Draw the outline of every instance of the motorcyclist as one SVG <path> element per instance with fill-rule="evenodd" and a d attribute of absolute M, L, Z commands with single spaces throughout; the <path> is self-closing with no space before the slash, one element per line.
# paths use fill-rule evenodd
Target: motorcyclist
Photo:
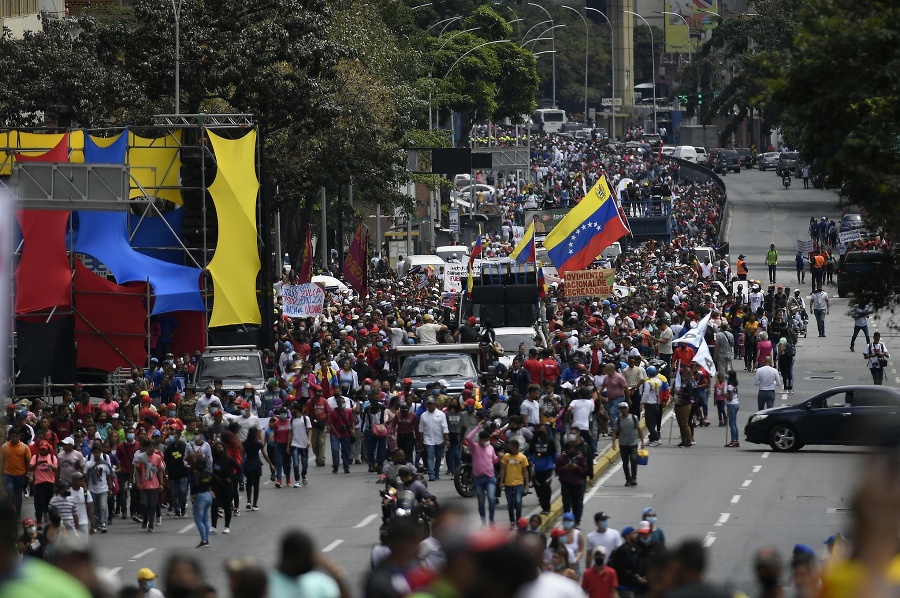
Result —
<path fill-rule="evenodd" d="M 419 503 L 434 502 L 434 497 L 429 493 L 425 484 L 414 476 L 411 469 L 407 466 L 400 466 L 397 470 L 397 475 L 399 482 L 397 486 L 398 493 L 404 490 L 409 490 L 414 494 L 417 502 Z"/>
<path fill-rule="evenodd" d="M 385 476 L 385 480 L 388 485 L 396 488 L 399 483 L 398 474 L 400 467 L 407 467 L 411 472 L 416 471 L 415 465 L 406 461 L 404 450 L 398 448 L 393 451 L 391 461 L 386 462 L 383 472 Z"/>
<path fill-rule="evenodd" d="M 504 437 L 506 442 L 517 436 L 524 438 L 527 446 L 521 447 L 522 450 L 527 450 L 527 447 L 531 442 L 533 438 L 533 433 L 531 429 L 522 426 L 521 416 L 511 416 L 504 430 Z"/>

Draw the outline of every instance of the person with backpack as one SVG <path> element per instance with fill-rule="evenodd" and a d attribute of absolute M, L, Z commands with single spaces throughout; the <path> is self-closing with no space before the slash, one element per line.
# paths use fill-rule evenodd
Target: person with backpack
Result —
<path fill-rule="evenodd" d="M 777 347 L 777 365 L 783 381 L 784 389 L 787 393 L 793 394 L 793 364 L 796 353 L 795 345 L 794 345 L 787 336 L 780 338 Z"/>
<path fill-rule="evenodd" d="M 623 471 L 626 478 L 625 486 L 636 486 L 638 440 L 641 450 L 645 448 L 643 433 L 638 416 L 629 412 L 629 405 L 625 400 L 618 403 L 619 416 L 613 428 L 612 437 L 612 445 L 614 449 L 618 441 L 623 467 Z"/>
<path fill-rule="evenodd" d="M 863 356 L 867 360 L 867 364 L 873 379 L 873 384 L 882 386 L 883 382 L 884 369 L 887 364 L 887 359 L 890 357 L 884 344 L 880 342 L 880 333 L 876 331 L 873 335 L 873 342 L 869 343 Z"/>

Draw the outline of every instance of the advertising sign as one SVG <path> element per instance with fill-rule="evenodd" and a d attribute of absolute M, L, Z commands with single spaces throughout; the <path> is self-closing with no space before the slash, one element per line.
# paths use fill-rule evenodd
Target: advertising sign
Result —
<path fill-rule="evenodd" d="M 664 14 L 665 46 L 665 52 L 679 53 L 697 52 L 697 41 L 717 24 L 717 16 L 711 13 L 719 12 L 717 0 L 665 0 L 665 11 L 672 14 Z"/>
<path fill-rule="evenodd" d="M 545 210 L 526 210 L 524 214 L 524 222 L 531 222 L 536 215 L 537 217 L 535 224 L 535 234 L 540 236 L 545 235 L 551 231 L 565 216 L 569 212 L 569 208 L 556 208 Z"/>
<path fill-rule="evenodd" d="M 601 269 L 599 270 L 583 270 L 566 272 L 564 289 L 566 297 L 604 297 L 614 294 L 614 289 L 615 269 Z"/>

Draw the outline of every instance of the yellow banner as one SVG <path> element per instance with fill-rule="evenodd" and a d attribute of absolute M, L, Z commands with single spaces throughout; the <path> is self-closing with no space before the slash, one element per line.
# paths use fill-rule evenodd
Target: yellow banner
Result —
<path fill-rule="evenodd" d="M 588 270 L 570 271 L 565 273 L 564 293 L 566 297 L 605 297 L 614 294 L 614 286 L 616 269 L 600 269 L 598 270 Z"/>
<path fill-rule="evenodd" d="M 698 48 L 698 41 L 706 36 L 706 32 L 716 25 L 716 17 L 712 12 L 718 12 L 718 0 L 665 0 L 665 11 L 672 14 L 664 14 L 666 52 L 677 53 L 683 53 L 696 52 Z"/>

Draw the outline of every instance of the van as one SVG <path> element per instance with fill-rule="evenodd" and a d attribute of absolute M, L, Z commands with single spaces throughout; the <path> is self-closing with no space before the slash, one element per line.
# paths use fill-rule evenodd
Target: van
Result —
<path fill-rule="evenodd" d="M 531 118 L 532 124 L 532 129 L 548 133 L 557 133 L 562 131 L 567 121 L 565 111 L 557 109 L 538 109 L 533 114 Z"/>
<path fill-rule="evenodd" d="M 676 146 L 673 153 L 673 157 L 678 158 L 692 162 L 696 162 L 698 155 L 696 149 L 692 146 L 683 145 L 685 146 Z"/>
<path fill-rule="evenodd" d="M 443 278 L 444 268 L 446 264 L 438 255 L 411 255 L 406 257 L 404 261 L 407 265 L 406 271 L 407 273 L 413 268 L 417 266 L 422 268 L 431 267 L 439 278 Z"/>
<path fill-rule="evenodd" d="M 467 262 L 470 252 L 468 246 L 464 245 L 451 245 L 449 246 L 440 246 L 434 249 L 434 253 L 442 260 L 449 263 L 453 255 L 455 254 L 460 262 Z"/>
<path fill-rule="evenodd" d="M 601 252 L 600 257 L 610 259 L 614 259 L 619 256 L 622 252 L 621 246 L 618 241 L 613 243 Z"/>

